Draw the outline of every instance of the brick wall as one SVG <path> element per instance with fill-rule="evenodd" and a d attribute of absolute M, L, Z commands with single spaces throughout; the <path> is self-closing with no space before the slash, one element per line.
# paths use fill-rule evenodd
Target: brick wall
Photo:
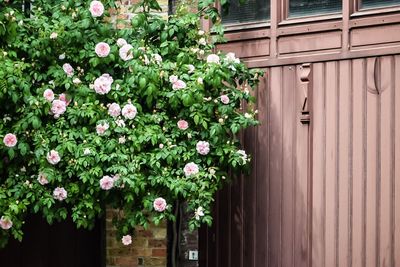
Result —
<path fill-rule="evenodd" d="M 132 245 L 124 246 L 121 241 L 116 239 L 116 231 L 112 224 L 112 219 L 115 211 L 108 209 L 106 215 L 106 267 L 165 267 L 167 264 L 167 229 L 165 223 L 158 226 L 152 226 L 146 230 L 142 228 L 137 228 L 131 244 Z"/>

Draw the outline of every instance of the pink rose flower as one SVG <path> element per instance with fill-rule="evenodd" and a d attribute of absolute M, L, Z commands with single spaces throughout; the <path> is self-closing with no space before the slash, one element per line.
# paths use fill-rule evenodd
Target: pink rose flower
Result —
<path fill-rule="evenodd" d="M 13 133 L 9 133 L 4 136 L 3 141 L 5 145 L 5 146 L 10 147 L 14 147 L 17 143 L 17 139 L 16 135 L 12 134 Z"/>
<path fill-rule="evenodd" d="M 166 208 L 167 204 L 165 199 L 161 197 L 154 199 L 153 205 L 154 209 L 159 212 L 163 212 Z"/>
<path fill-rule="evenodd" d="M 95 46 L 95 50 L 96 54 L 100 57 L 107 57 L 109 55 L 110 51 L 110 46 L 106 43 L 104 42 L 100 42 Z"/>
<path fill-rule="evenodd" d="M 53 198 L 57 200 L 62 201 L 67 198 L 67 191 L 62 187 L 58 187 L 54 189 L 53 194 Z"/>
<path fill-rule="evenodd" d="M 81 82 L 82 81 L 78 78 L 74 78 L 73 81 L 74 84 L 79 85 Z"/>
<path fill-rule="evenodd" d="M 132 243 L 132 239 L 131 235 L 126 235 L 124 236 L 123 236 L 121 240 L 124 246 L 125 245 L 130 245 Z"/>
<path fill-rule="evenodd" d="M 96 92 L 97 93 L 101 95 L 107 94 L 111 89 L 111 86 L 113 82 L 113 78 L 108 74 L 103 74 L 103 75 L 96 79 L 94 83 L 94 88 Z"/>
<path fill-rule="evenodd" d="M 208 154 L 210 150 L 209 145 L 209 143 L 205 141 L 199 141 L 196 145 L 196 149 L 198 153 L 202 155 L 206 155 Z"/>
<path fill-rule="evenodd" d="M 55 150 L 51 150 L 47 155 L 47 160 L 50 164 L 54 165 L 60 162 L 60 158 L 61 159 L 58 152 Z"/>
<path fill-rule="evenodd" d="M 218 64 L 220 63 L 220 59 L 218 55 L 214 54 L 211 54 L 207 56 L 207 63 L 214 63 Z"/>
<path fill-rule="evenodd" d="M 103 122 L 105 123 L 99 124 L 96 126 L 96 131 L 98 135 L 103 135 L 109 127 L 109 124 L 107 122 Z"/>
<path fill-rule="evenodd" d="M 133 59 L 133 55 L 131 50 L 133 49 L 132 45 L 128 44 L 124 44 L 119 50 L 119 55 L 122 60 L 127 61 Z"/>
<path fill-rule="evenodd" d="M 108 110 L 109 115 L 113 116 L 111 117 L 116 117 L 120 115 L 121 111 L 121 110 L 120 106 L 116 103 L 111 103 L 113 104 L 109 105 Z"/>
<path fill-rule="evenodd" d="M 10 229 L 13 225 L 12 221 L 6 217 L 4 216 L 3 215 L 0 219 L 0 227 L 5 230 L 6 230 Z"/>
<path fill-rule="evenodd" d="M 54 92 L 50 89 L 46 89 L 43 94 L 43 96 L 46 100 L 50 102 L 54 100 Z"/>
<path fill-rule="evenodd" d="M 192 162 L 191 162 L 187 164 L 186 164 L 184 168 L 184 172 L 186 177 L 190 176 L 195 175 L 199 172 L 199 168 L 198 168 L 197 164 L 196 164 Z"/>
<path fill-rule="evenodd" d="M 172 83 L 172 84 L 178 81 L 178 77 L 175 75 L 171 75 L 169 78 L 170 83 Z"/>
<path fill-rule="evenodd" d="M 118 48 L 119 47 L 121 47 L 128 44 L 126 40 L 122 38 L 118 38 L 117 41 Z"/>
<path fill-rule="evenodd" d="M 178 128 L 182 130 L 184 130 L 188 129 L 188 125 L 189 126 L 187 121 L 183 120 L 179 120 L 177 123 Z"/>
<path fill-rule="evenodd" d="M 100 178 L 100 185 L 101 189 L 106 190 L 111 190 L 109 189 L 113 188 L 114 184 L 114 179 L 112 177 L 108 176 L 103 176 L 101 180 Z"/>
<path fill-rule="evenodd" d="M 104 8 L 103 4 L 99 1 L 93 1 L 90 3 L 90 7 L 89 10 L 92 16 L 95 17 L 101 17 L 104 12 Z"/>
<path fill-rule="evenodd" d="M 66 111 L 66 102 L 65 102 L 61 100 L 54 100 L 52 103 L 51 112 L 57 117 L 58 117 Z"/>
<path fill-rule="evenodd" d="M 122 136 L 118 138 L 119 145 L 120 144 L 125 144 L 126 140 L 125 136 Z"/>
<path fill-rule="evenodd" d="M 189 64 L 188 67 L 188 72 L 189 74 L 194 72 L 195 70 L 195 66 L 191 64 Z"/>
<path fill-rule="evenodd" d="M 162 57 L 158 54 L 153 54 L 152 56 L 156 63 L 158 64 L 162 63 Z"/>
<path fill-rule="evenodd" d="M 177 80 L 177 81 L 173 83 L 172 88 L 175 90 L 183 89 L 186 88 L 186 84 L 185 82 L 181 80 Z"/>
<path fill-rule="evenodd" d="M 41 173 L 40 172 L 37 179 L 38 181 L 41 185 L 45 185 L 49 183 L 49 182 L 45 174 Z"/>
<path fill-rule="evenodd" d="M 230 100 L 228 96 L 226 95 L 222 95 L 221 94 L 220 99 L 223 104 L 228 104 Z"/>
<path fill-rule="evenodd" d="M 231 52 L 230 52 L 226 54 L 225 60 L 230 63 L 240 63 L 240 59 L 236 58 L 235 53 Z"/>
<path fill-rule="evenodd" d="M 134 105 L 130 104 L 126 104 L 123 108 L 122 110 L 122 114 L 125 118 L 130 119 L 134 119 L 137 113 L 137 109 Z"/>
<path fill-rule="evenodd" d="M 63 101 L 67 107 L 70 103 L 71 101 L 72 100 L 67 100 L 67 96 L 63 93 L 59 95 L 59 100 Z"/>
<path fill-rule="evenodd" d="M 118 127 L 125 127 L 125 123 L 124 120 L 120 119 L 118 120 L 115 121 L 115 122 Z"/>
<path fill-rule="evenodd" d="M 66 64 L 63 64 L 63 69 L 65 73 L 66 73 L 68 77 L 72 77 L 74 72 L 74 70 L 72 66 L 68 63 L 64 63 Z"/>

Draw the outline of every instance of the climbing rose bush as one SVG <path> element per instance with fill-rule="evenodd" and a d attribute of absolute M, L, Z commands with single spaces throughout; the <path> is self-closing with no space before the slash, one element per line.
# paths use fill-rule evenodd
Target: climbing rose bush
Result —
<path fill-rule="evenodd" d="M 114 220 L 121 242 L 126 245 L 131 244 L 135 226 L 139 225 L 147 227 L 149 223 L 158 223 L 162 220 L 174 220 L 174 204 L 185 201 L 187 208 L 193 215 L 189 223 L 191 229 L 212 221 L 210 212 L 215 192 L 227 182 L 228 171 L 237 174 L 247 166 L 250 159 L 239 142 L 238 134 L 240 130 L 257 124 L 251 91 L 257 84 L 260 72 L 248 69 L 233 53 L 216 52 L 213 37 L 199 29 L 199 18 L 204 15 L 217 23 L 215 37 L 219 37 L 218 17 L 212 1 L 200 1 L 198 13 L 180 11 L 166 20 L 151 13 L 151 9 L 161 9 L 155 0 L 145 0 L 139 3 L 141 11 L 130 20 L 124 29 L 118 29 L 109 11 L 119 9 L 114 1 L 52 1 L 36 0 L 31 10 L 22 10 L 22 1 L 0 1 L 0 141 L 0 240 L 3 245 L 11 235 L 21 241 L 23 234 L 21 230 L 28 213 L 40 213 L 50 223 L 71 217 L 78 227 L 91 228 L 98 217 L 103 215 L 107 206 L 121 211 Z"/>

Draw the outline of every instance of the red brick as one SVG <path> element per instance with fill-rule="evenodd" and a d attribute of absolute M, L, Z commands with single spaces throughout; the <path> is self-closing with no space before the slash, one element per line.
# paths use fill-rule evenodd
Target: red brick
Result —
<path fill-rule="evenodd" d="M 153 239 L 149 239 L 148 242 L 148 247 L 151 248 L 166 248 L 167 244 L 167 241 L 165 240 Z"/>
<path fill-rule="evenodd" d="M 166 257 L 167 253 L 167 250 L 165 248 L 159 249 L 159 248 L 157 249 L 152 249 L 152 256 L 155 257 Z"/>

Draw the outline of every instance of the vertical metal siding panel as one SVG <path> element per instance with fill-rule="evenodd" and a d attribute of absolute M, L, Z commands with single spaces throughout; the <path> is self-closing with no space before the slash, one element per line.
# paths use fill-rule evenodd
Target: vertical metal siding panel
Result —
<path fill-rule="evenodd" d="M 337 83 L 336 62 L 326 62 L 325 81 L 325 88 L 326 96 L 325 94 L 326 112 L 326 124 L 325 129 L 326 133 L 325 162 L 325 176 L 326 178 L 325 189 L 326 195 L 325 210 L 325 266 L 332 267 L 336 266 L 336 239 L 337 241 L 336 220 L 337 216 L 336 209 L 337 171 L 337 116 L 338 112 L 337 107 Z"/>
<path fill-rule="evenodd" d="M 270 147 L 269 174 L 270 185 L 269 196 L 269 207 L 270 211 L 269 218 L 269 253 L 268 260 L 270 266 L 281 266 L 281 247 L 282 205 L 281 201 L 282 187 L 282 112 L 282 67 L 275 67 L 271 69 L 271 92 L 270 101 L 270 125 L 271 129 L 270 136 Z"/>
<path fill-rule="evenodd" d="M 350 163 L 350 136 L 351 122 L 349 119 L 351 104 L 350 102 L 351 98 L 351 61 L 348 60 L 344 61 L 340 61 L 339 76 L 340 77 L 339 84 L 339 113 L 338 111 L 339 121 L 338 131 L 339 137 L 339 155 L 338 153 L 339 160 L 338 164 L 339 170 L 339 179 L 338 183 L 339 197 L 339 203 L 338 248 L 338 266 L 343 267 L 348 267 L 350 262 L 349 261 L 350 251 L 349 242 L 349 218 L 350 220 L 349 211 L 350 211 L 349 207 L 350 203 L 349 198 Z"/>
<path fill-rule="evenodd" d="M 400 266 L 400 162 L 400 100 L 400 55 L 396 55 L 395 58 L 394 72 L 395 74 L 395 85 L 394 89 L 395 99 L 395 112 L 394 116 L 395 120 L 395 147 L 394 145 L 395 153 L 394 157 L 395 167 L 395 172 L 394 176 L 395 182 L 394 209 L 395 215 L 394 222 L 395 226 L 394 233 L 394 259 L 395 261 L 393 266 Z"/>
<path fill-rule="evenodd" d="M 208 256 L 210 260 L 209 263 L 207 267 L 218 267 L 218 264 L 220 252 L 219 246 L 220 240 L 220 232 L 218 228 L 220 224 L 220 218 L 221 216 L 219 212 L 220 211 L 219 206 L 220 206 L 219 193 L 217 193 L 215 199 L 215 203 L 213 211 L 215 212 L 216 216 L 215 220 L 212 226 L 208 231 L 208 241 L 213 243 L 212 244 L 210 251 L 209 249 Z"/>
<path fill-rule="evenodd" d="M 294 226 L 295 241 L 294 246 L 294 267 L 308 267 L 309 261 L 309 229 L 308 225 L 310 208 L 308 203 L 309 191 L 308 167 L 309 155 L 309 126 L 300 122 L 299 116 L 304 100 L 304 92 L 299 90 L 300 88 L 300 79 L 298 73 L 296 80 L 297 81 L 296 85 L 294 109 L 296 116 L 292 122 L 295 127 L 293 130 L 295 140 L 293 145 L 295 146 L 293 155 L 295 164 L 294 179 L 294 186 L 295 214 L 293 222 Z M 300 68 L 297 66 L 297 72 L 300 73 Z M 310 108 L 311 99 L 308 99 Z M 311 92 L 309 92 L 309 98 Z"/>
<path fill-rule="evenodd" d="M 392 151 L 393 147 L 392 138 L 392 123 L 393 119 L 392 108 L 393 91 L 392 82 L 393 77 L 392 76 L 392 57 L 388 56 L 381 59 L 381 89 L 382 93 L 380 94 L 381 108 L 380 126 L 381 132 L 380 136 L 381 156 L 381 173 L 380 212 L 380 230 L 380 242 L 379 249 L 380 261 L 378 266 L 385 267 L 389 267 L 393 266 L 391 262 L 391 214 L 391 205 L 392 197 L 391 193 L 392 169 Z"/>
<path fill-rule="evenodd" d="M 363 119 L 365 101 L 364 98 L 364 77 L 363 68 L 364 60 L 360 59 L 354 60 L 352 65 L 353 83 L 353 128 L 352 137 L 353 143 L 352 152 L 352 163 L 353 167 L 352 178 L 352 246 L 352 267 L 359 267 L 363 266 L 363 226 L 363 202 L 364 166 L 364 138 L 363 134 L 364 130 L 364 117 Z"/>
<path fill-rule="evenodd" d="M 283 88 L 282 86 L 283 100 L 282 114 L 283 120 L 283 140 L 282 144 L 283 148 L 282 169 L 283 174 L 282 203 L 282 266 L 287 267 L 292 267 L 293 263 L 294 225 L 296 218 L 294 218 L 294 170 L 293 166 L 294 158 L 294 149 L 295 145 L 293 141 L 295 130 L 295 115 L 297 108 L 295 104 L 296 91 L 297 91 L 296 83 L 295 66 L 285 66 L 283 69 Z"/>
<path fill-rule="evenodd" d="M 324 81 L 323 79 L 324 67 L 323 63 L 315 63 L 313 66 L 313 91 L 313 136 L 313 145 L 312 143 L 313 157 L 312 198 L 312 267 L 324 267 L 324 245 L 325 241 L 324 234 L 324 198 L 323 191 L 325 174 L 322 166 L 326 163 L 323 161 L 324 147 L 324 129 L 325 117 L 324 94 Z"/>
<path fill-rule="evenodd" d="M 250 177 L 245 177 L 243 184 L 243 223 L 244 221 L 243 230 L 244 230 L 243 237 L 243 262 L 246 267 L 256 267 L 255 263 L 256 243 L 256 203 L 256 199 L 257 177 L 258 177 L 257 170 L 258 148 L 257 142 L 257 131 L 261 126 L 257 127 L 252 127 L 244 131 L 244 140 L 245 150 L 252 156 Z M 257 89 L 252 94 L 256 96 L 258 101 L 260 101 L 258 95 L 259 90 L 266 90 L 265 83 L 262 83 L 263 79 L 262 79 Z M 260 109 L 260 105 L 264 105 L 257 102 L 257 108 Z M 263 154 L 266 151 L 261 150 Z"/>
<path fill-rule="evenodd" d="M 255 140 L 257 140 L 256 135 L 256 128 L 251 128 L 246 130 L 244 134 L 245 146 L 247 152 L 252 156 L 251 167 L 252 171 L 250 177 L 244 177 L 244 188 L 243 195 L 244 199 L 243 208 L 243 219 L 244 223 L 243 227 L 244 231 L 243 250 L 244 254 L 242 259 L 246 266 L 251 267 L 255 267 L 255 243 L 256 237 L 255 233 L 256 225 L 255 226 L 256 218 L 256 193 L 257 165 L 257 160 L 258 156 L 257 153 Z"/>
<path fill-rule="evenodd" d="M 275 84 L 266 81 L 268 80 L 270 75 L 270 69 L 268 69 L 265 76 L 259 86 L 258 93 L 258 102 L 259 112 L 258 117 L 262 124 L 257 128 L 256 165 L 256 170 L 257 174 L 256 181 L 256 219 L 255 224 L 256 238 L 255 249 L 256 247 L 255 256 L 255 267 L 262 266 L 268 267 L 268 261 L 269 225 L 268 221 L 269 213 L 269 171 L 268 166 L 269 148 L 270 110 L 269 91 L 271 90 L 271 86 L 275 87 Z"/>
<path fill-rule="evenodd" d="M 367 141 L 366 145 L 367 149 L 367 165 L 365 206 L 366 204 L 366 267 L 377 267 L 377 231 L 376 233 L 377 225 L 377 189 L 378 189 L 377 185 L 378 157 L 378 133 L 379 129 L 378 118 L 378 105 L 379 95 L 377 94 L 371 93 L 371 86 L 376 86 L 373 84 L 368 84 L 364 89 L 367 93 L 367 107 L 366 111 L 367 129 L 366 128 Z M 372 72 L 368 72 L 366 73 L 368 77 L 374 76 L 374 68 L 371 68 Z M 372 59 L 367 59 L 367 64 L 374 64 Z"/>
<path fill-rule="evenodd" d="M 230 210 L 230 195 L 231 186 L 226 184 L 225 188 L 218 193 L 218 198 L 219 220 L 217 228 L 217 247 L 218 251 L 217 266 L 220 267 L 230 266 L 230 254 L 231 234 L 230 236 L 231 231 Z"/>
<path fill-rule="evenodd" d="M 242 194 L 243 183 L 242 177 L 234 177 L 235 179 L 232 184 L 231 188 L 230 197 L 230 201 L 231 205 L 230 210 L 230 216 L 229 220 L 231 225 L 231 232 L 229 233 L 231 237 L 230 246 L 230 267 L 234 262 L 236 267 L 242 267 L 243 235 L 243 219 Z M 231 175 L 235 176 L 234 174 Z"/>

